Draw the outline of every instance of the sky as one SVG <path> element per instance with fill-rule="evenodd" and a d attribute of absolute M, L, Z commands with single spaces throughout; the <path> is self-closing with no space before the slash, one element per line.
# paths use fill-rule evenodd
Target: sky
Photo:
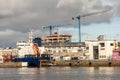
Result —
<path fill-rule="evenodd" d="M 78 23 L 77 19 L 73 20 L 72 21 L 72 17 L 75 17 L 80 16 L 86 14 L 99 12 L 109 10 L 109 11 L 102 13 L 90 16 L 82 17 L 81 20 L 81 36 L 83 43 L 86 39 L 95 40 L 100 35 L 105 35 L 105 38 L 109 40 L 111 40 L 118 39 L 116 40 L 120 41 L 120 25 L 119 27 L 120 21 L 120 0 L 0 0 L 0 47 L 15 47 L 17 41 L 24 40 L 24 41 L 28 40 L 28 32 L 32 29 L 34 33 L 34 37 L 42 37 L 48 35 L 49 35 L 49 29 L 43 29 L 43 27 L 52 25 L 54 26 L 55 25 L 58 27 L 54 28 L 53 32 L 57 30 L 58 28 L 59 34 L 68 34 L 72 35 L 72 41 L 74 42 L 78 42 Z M 63 25 L 64 26 L 59 26 L 59 25 Z M 66 25 L 69 24 L 71 25 Z"/>

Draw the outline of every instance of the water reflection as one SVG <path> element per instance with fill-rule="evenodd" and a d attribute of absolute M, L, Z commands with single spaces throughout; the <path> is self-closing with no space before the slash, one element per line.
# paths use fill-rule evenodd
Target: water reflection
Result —
<path fill-rule="evenodd" d="M 18 70 L 18 74 L 29 74 L 27 75 L 31 74 L 35 74 L 37 71 L 36 69 L 32 68 L 19 68 Z"/>
<path fill-rule="evenodd" d="M 90 67 L 92 68 L 87 68 L 87 73 L 91 79 L 89 80 L 97 80 L 95 79 L 100 80 L 114 80 L 112 79 L 117 78 L 120 76 L 117 76 L 120 72 L 118 72 L 118 69 L 120 71 L 120 67 Z"/>
<path fill-rule="evenodd" d="M 120 71 L 120 67 L 42 67 L 40 68 L 0 68 L 0 79 L 3 80 L 119 80 L 120 76 L 119 77 Z"/>
<path fill-rule="evenodd" d="M 114 71 L 114 68 L 112 67 L 89 67 L 91 68 L 87 68 L 87 72 L 93 74 L 105 74 L 112 75 Z"/>

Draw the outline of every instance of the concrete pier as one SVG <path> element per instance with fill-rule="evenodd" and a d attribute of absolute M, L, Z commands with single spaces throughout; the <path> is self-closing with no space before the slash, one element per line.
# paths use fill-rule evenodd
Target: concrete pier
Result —
<path fill-rule="evenodd" d="M 8 62 L 6 63 L 0 63 L 0 68 L 18 68 L 22 67 L 22 63 L 20 62 Z"/>
<path fill-rule="evenodd" d="M 115 61 L 111 60 L 113 61 L 103 60 L 81 60 L 83 61 L 75 60 L 70 60 L 68 61 L 61 60 L 52 62 L 53 64 L 52 66 L 51 64 L 47 62 L 43 62 L 39 63 L 42 65 L 40 67 L 51 66 L 55 67 L 53 66 L 60 66 L 63 67 L 61 66 L 65 67 L 64 66 L 79 67 L 103 67 L 101 66 L 106 67 L 112 67 L 116 66 L 120 67 L 120 61 Z M 21 68 L 22 66 L 22 62 L 11 62 L 7 63 L 0 63 L 0 68 Z"/>
<path fill-rule="evenodd" d="M 55 61 L 54 65 L 55 64 L 54 66 L 74 66 L 87 67 L 93 67 L 96 66 L 94 67 L 99 66 L 97 67 L 102 66 L 120 66 L 120 61 L 115 61 L 101 60 L 84 60 L 80 61 L 76 60 L 66 61 L 61 60 L 59 61 Z"/>

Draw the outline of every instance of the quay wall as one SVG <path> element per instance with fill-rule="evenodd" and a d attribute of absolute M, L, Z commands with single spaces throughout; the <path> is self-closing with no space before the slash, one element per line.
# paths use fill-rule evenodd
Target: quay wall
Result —
<path fill-rule="evenodd" d="M 22 67 L 22 63 L 20 62 L 8 62 L 6 63 L 0 63 L 0 68 L 18 68 Z"/>
<path fill-rule="evenodd" d="M 61 60 L 52 62 L 54 64 L 50 66 L 53 67 L 56 66 L 63 67 L 61 66 L 65 67 L 64 66 L 79 67 L 103 67 L 101 66 L 106 67 L 111 67 L 116 66 L 120 67 L 120 61 L 115 61 L 111 60 L 113 61 L 103 60 L 84 60 L 80 61 L 76 60 L 70 60 L 68 61 Z M 21 68 L 22 66 L 22 62 L 11 62 L 7 63 L 0 63 L 0 68 Z M 49 66 L 48 63 L 42 63 L 40 67 L 42 67 Z"/>
<path fill-rule="evenodd" d="M 115 61 L 101 60 L 90 60 L 76 61 L 78 60 L 66 61 L 61 60 L 59 61 L 55 61 L 54 63 L 55 65 L 53 66 L 75 66 L 86 67 L 90 67 L 99 66 L 97 67 L 102 66 L 120 66 L 120 61 Z"/>

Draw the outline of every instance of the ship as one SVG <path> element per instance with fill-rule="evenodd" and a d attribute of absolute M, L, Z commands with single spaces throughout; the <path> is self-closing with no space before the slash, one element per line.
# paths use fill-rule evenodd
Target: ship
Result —
<path fill-rule="evenodd" d="M 13 62 L 18 62 L 27 63 L 27 66 L 30 67 L 40 67 L 41 63 L 44 63 L 42 62 L 47 63 L 48 63 L 48 66 L 50 64 L 51 60 L 52 59 L 51 54 L 45 53 L 45 51 L 44 47 L 41 46 L 41 39 L 39 38 L 34 38 L 34 40 L 32 36 L 32 32 L 33 31 L 29 32 L 29 41 L 28 42 L 22 41 L 18 41 L 16 45 L 17 45 L 18 53 L 18 57 L 17 57 L 13 59 L 11 58 Z"/>

